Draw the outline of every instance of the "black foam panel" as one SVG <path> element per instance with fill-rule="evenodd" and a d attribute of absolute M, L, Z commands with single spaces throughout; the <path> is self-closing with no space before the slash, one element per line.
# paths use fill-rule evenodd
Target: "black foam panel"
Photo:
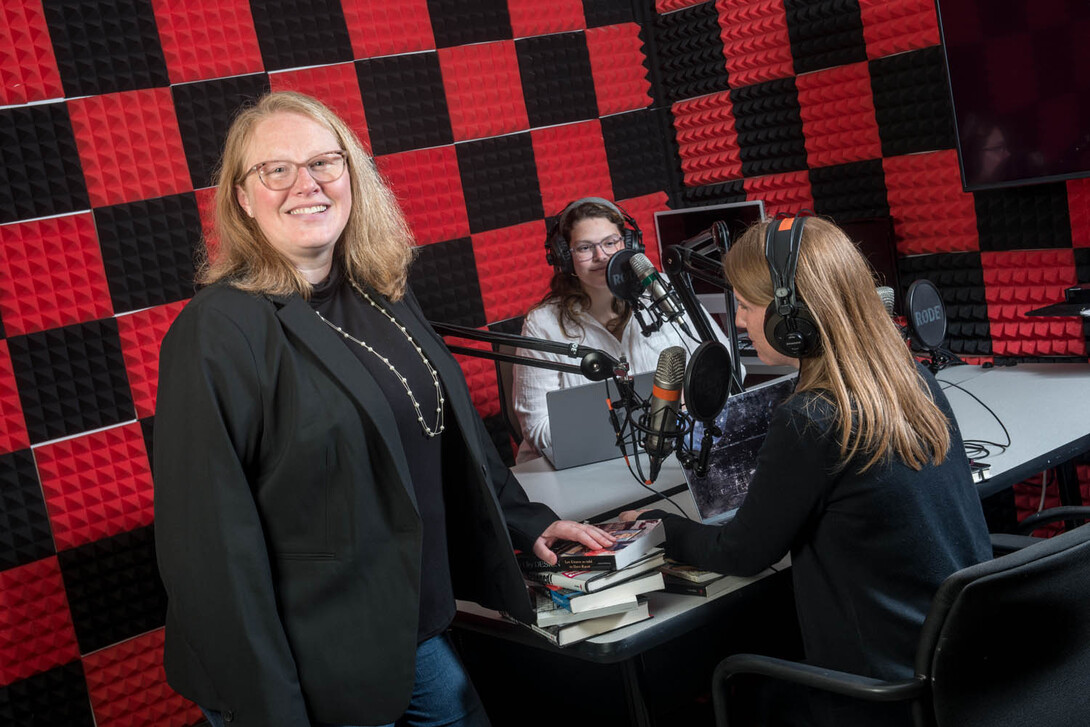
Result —
<path fill-rule="evenodd" d="M 669 103 L 729 89 L 729 80 L 715 2 L 709 1 L 666 14 L 655 16 L 652 28 L 658 59 L 658 65 L 661 88 L 656 88 L 658 98 L 665 98 Z"/>
<path fill-rule="evenodd" d="M 155 87 L 165 87 L 170 84 L 152 4 L 146 0 L 55 0 L 42 3 L 66 97 L 75 97 Z"/>
<path fill-rule="evenodd" d="M 65 213 L 90 208 L 90 202 L 68 111 L 64 102 L 0 109 L 0 147 L 3 151 L 3 162 L 0 166 L 0 223 Z"/>
<path fill-rule="evenodd" d="M 159 577 L 156 563 L 153 526 L 148 526 L 95 541 L 57 554 L 81 654 L 85 654 L 162 626 L 165 620 L 166 594 Z"/>
<path fill-rule="evenodd" d="M 357 61 L 355 65 L 363 103 L 367 117 L 368 130 L 374 155 L 382 155 L 420 148 L 453 144 L 453 134 L 438 57 L 434 51 Z"/>
<path fill-rule="evenodd" d="M 977 192 L 973 193 L 980 249 L 984 251 L 1072 247 L 1071 227 L 1066 186 L 1063 182 L 1057 182 L 1020 187 Z"/>
<path fill-rule="evenodd" d="M 427 0 L 427 4 L 436 45 L 439 48 L 476 43 L 511 39 L 513 35 L 510 17 L 506 0 Z"/>
<path fill-rule="evenodd" d="M 531 138 L 528 132 L 462 143 L 455 145 L 466 207 L 471 232 L 476 233 L 539 219 L 544 216 Z"/>
<path fill-rule="evenodd" d="M 111 318 L 9 338 L 12 363 L 28 433 L 33 444 L 131 420 L 135 414 L 123 358 L 116 319 Z"/>
<path fill-rule="evenodd" d="M 624 23 L 635 22 L 634 4 L 629 0 L 582 0 L 585 21 L 587 28 L 593 28 Z"/>
<path fill-rule="evenodd" d="M 353 51 L 340 0 L 263 0 L 250 4 L 255 29 L 265 69 L 269 71 L 352 61 Z"/>
<path fill-rule="evenodd" d="M 955 136 L 952 108 L 943 52 L 940 45 L 893 55 L 868 62 L 876 117 L 879 128 L 883 157 L 955 148 Z"/>
<path fill-rule="evenodd" d="M 744 176 L 748 177 L 802 170 L 808 166 L 798 96 L 794 78 L 783 78 L 730 90 Z"/>
<path fill-rule="evenodd" d="M 863 29 L 858 0 L 785 0 L 784 4 L 795 72 L 799 74 L 867 60 Z"/>
<path fill-rule="evenodd" d="M 597 100 L 585 35 L 582 31 L 548 35 L 516 40 L 515 45 L 528 119 L 532 127 L 555 125 L 598 117 Z"/>
<path fill-rule="evenodd" d="M 743 180 L 733 180 L 728 182 L 694 187 L 682 187 L 675 204 L 671 205 L 676 208 L 715 205 L 746 201 L 747 197 Z"/>
<path fill-rule="evenodd" d="M 166 304 L 191 297 L 194 293 L 194 254 L 201 237 L 201 223 L 195 198 L 192 192 L 143 201 L 96 209 L 94 217 L 114 310 L 118 313 Z"/>
<path fill-rule="evenodd" d="M 77 660 L 0 687 L 0 724 L 16 727 L 95 727 L 95 720 L 93 716 L 82 663 Z"/>
<path fill-rule="evenodd" d="M 890 213 L 886 192 L 885 178 L 881 160 L 868 160 L 811 169 L 809 174 L 815 212 L 830 217 L 836 221 L 875 217 L 887 217 Z"/>
<path fill-rule="evenodd" d="M 41 487 L 37 475 L 35 462 L 31 452 L 27 449 L 0 455 L 0 570 L 16 567 L 53 554 L 54 548 L 51 529 Z"/>
<path fill-rule="evenodd" d="M 486 321 L 483 302 L 470 237 L 421 246 L 410 272 L 410 286 L 428 320 L 475 327 L 483 326 Z"/>
<path fill-rule="evenodd" d="M 1074 248 L 1074 253 L 1077 283 L 1086 284 L 1090 283 L 1090 248 Z"/>
<path fill-rule="evenodd" d="M 673 139 L 666 131 L 669 127 L 668 109 L 644 109 L 602 118 L 601 124 L 614 195 L 615 199 L 621 200 L 664 191 L 668 192 L 676 186 L 663 159 L 677 159 L 676 146 L 670 146 Z"/>

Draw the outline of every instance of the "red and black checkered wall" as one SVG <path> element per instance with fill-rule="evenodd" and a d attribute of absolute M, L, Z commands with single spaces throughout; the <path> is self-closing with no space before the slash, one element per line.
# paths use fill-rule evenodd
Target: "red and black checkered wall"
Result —
<path fill-rule="evenodd" d="M 770 213 L 808 208 L 841 220 L 889 214 L 894 221 L 905 284 L 923 275 L 939 282 L 951 312 L 951 348 L 974 358 L 1058 356 L 1086 359 L 1086 332 L 1074 319 L 1025 319 L 1022 312 L 1061 299 L 1063 287 L 1090 279 L 1090 185 L 1085 180 L 971 195 L 961 192 L 946 79 L 932 0 L 739 1 L 515 0 L 9 0 L 0 14 L 0 617 L 0 725 L 194 725 L 201 715 L 165 685 L 161 665 L 164 595 L 155 570 L 149 456 L 160 338 L 193 291 L 193 248 L 210 223 L 212 173 L 229 120 L 240 104 L 267 90 L 298 89 L 322 98 L 354 126 L 399 197 L 422 250 L 411 276 L 413 289 L 431 318 L 476 326 L 518 317 L 543 294 L 550 272 L 541 253 L 548 218 L 574 197 L 593 195 L 616 199 L 640 222 L 654 251 L 653 212 L 674 207 L 763 198 Z M 478 408 L 499 436 L 498 402 L 491 362 L 462 359 Z"/>

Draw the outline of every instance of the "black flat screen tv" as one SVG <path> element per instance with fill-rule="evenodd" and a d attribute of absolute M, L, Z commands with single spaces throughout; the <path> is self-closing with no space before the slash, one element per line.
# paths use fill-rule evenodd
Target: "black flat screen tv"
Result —
<path fill-rule="evenodd" d="M 1090 2 L 1083 0 L 936 0 L 953 104 L 958 140 L 958 154 L 965 190 L 972 191 L 1090 176 Z"/>

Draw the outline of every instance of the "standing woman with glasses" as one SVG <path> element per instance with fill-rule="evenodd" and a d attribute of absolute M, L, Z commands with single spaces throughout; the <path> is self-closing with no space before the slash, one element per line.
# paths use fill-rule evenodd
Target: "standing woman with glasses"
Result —
<path fill-rule="evenodd" d="M 446 635 L 458 596 L 529 619 L 530 603 L 512 551 L 517 546 L 553 563 L 552 542 L 562 537 L 600 548 L 612 539 L 595 527 L 560 520 L 544 505 L 531 502 L 500 459 L 470 400 L 461 369 L 427 323 L 405 282 L 414 249 L 403 215 L 352 131 L 323 104 L 297 93 L 273 93 L 238 114 L 228 133 L 216 190 L 217 247 L 200 268 L 200 290 L 175 321 L 162 344 L 154 440 L 156 540 L 160 570 L 168 596 L 165 665 L 169 685 L 201 706 L 212 724 L 271 726 L 422 724 L 487 725 L 488 719 Z"/>
<path fill-rule="evenodd" d="M 589 197 L 570 202 L 560 213 L 546 240 L 546 258 L 555 269 L 545 298 L 526 314 L 522 335 L 550 340 L 569 342 L 601 350 L 616 358 L 626 356 L 633 374 L 655 370 L 660 352 L 671 346 L 681 346 L 691 352 L 699 342 L 683 334 L 676 325 L 666 324 L 648 336 L 643 335 L 629 303 L 614 297 L 607 284 L 606 267 L 614 254 L 627 247 L 642 247 L 638 226 L 617 205 L 604 199 Z M 523 437 L 517 457 L 519 463 L 539 456 L 551 446 L 551 435 L 546 405 L 546 392 L 586 384 L 584 376 L 519 365 L 513 367 L 512 397 Z M 577 360 L 561 355 L 520 349 L 517 353 L 528 357 L 570 364 Z M 713 326 L 723 342 L 728 340 Z"/>

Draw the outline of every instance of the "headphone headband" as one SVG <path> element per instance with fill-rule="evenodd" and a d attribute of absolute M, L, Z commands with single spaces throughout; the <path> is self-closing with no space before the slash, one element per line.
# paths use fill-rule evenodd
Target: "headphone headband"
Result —
<path fill-rule="evenodd" d="M 781 354 L 795 358 L 802 358 L 814 355 L 820 347 L 820 335 L 817 325 L 804 301 L 797 294 L 795 278 L 802 237 L 807 215 L 800 215 L 795 217 L 779 216 L 768 225 L 765 238 L 765 256 L 769 268 L 773 290 L 773 298 L 765 312 L 765 336 L 771 346 Z"/>

